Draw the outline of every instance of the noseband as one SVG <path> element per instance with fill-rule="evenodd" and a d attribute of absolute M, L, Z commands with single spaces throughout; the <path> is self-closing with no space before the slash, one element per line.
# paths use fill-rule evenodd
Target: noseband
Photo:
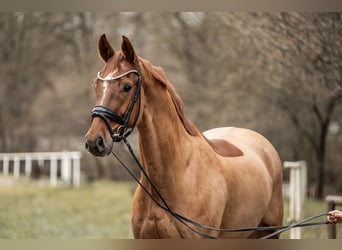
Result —
<path fill-rule="evenodd" d="M 120 79 L 126 76 L 131 73 L 134 73 L 138 75 L 138 80 L 136 86 L 135 92 L 129 107 L 123 118 L 109 108 L 103 105 L 99 105 L 95 106 L 92 110 L 92 120 L 96 117 L 100 117 L 105 123 L 108 129 L 113 140 L 120 141 L 124 137 L 126 137 L 130 135 L 136 125 L 137 120 L 139 116 L 140 108 L 140 92 L 142 80 L 141 72 L 138 66 L 137 70 L 130 70 L 118 76 L 108 78 L 108 77 L 105 78 L 101 77 L 101 72 L 98 71 L 97 78 L 102 81 L 111 81 Z M 127 127 L 129 121 L 134 107 L 139 98 L 138 107 L 138 111 L 135 118 L 134 122 L 131 128 Z M 113 130 L 108 120 L 111 120 L 120 125 L 116 131 Z"/>

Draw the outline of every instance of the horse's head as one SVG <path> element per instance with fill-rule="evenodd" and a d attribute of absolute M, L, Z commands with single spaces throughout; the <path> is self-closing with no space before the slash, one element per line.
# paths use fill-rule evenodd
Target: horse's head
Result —
<path fill-rule="evenodd" d="M 103 34 L 99 39 L 98 48 L 99 54 L 105 63 L 102 71 L 98 73 L 94 84 L 94 88 L 96 96 L 96 104 L 92 112 L 92 120 L 91 125 L 86 135 L 86 147 L 88 151 L 97 156 L 104 156 L 110 153 L 114 142 L 129 134 L 140 118 L 140 106 L 141 76 L 139 66 L 138 57 L 129 39 L 123 36 L 121 47 L 121 51 L 115 52 L 114 50 Z"/>

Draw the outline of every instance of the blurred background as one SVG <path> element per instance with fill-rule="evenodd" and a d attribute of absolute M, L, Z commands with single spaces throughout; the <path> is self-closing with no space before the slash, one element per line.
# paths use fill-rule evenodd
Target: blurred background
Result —
<path fill-rule="evenodd" d="M 321 200 L 327 194 L 342 194 L 342 129 L 342 13 L 223 13 L 158 12 L 130 13 L 102 12 L 92 13 L 83 12 L 76 13 L 13 12 L 0 14 L 0 72 L 1 76 L 0 91 L 0 152 L 82 151 L 81 168 L 81 184 L 91 183 L 97 180 L 126 181 L 131 179 L 123 169 L 111 158 L 95 158 L 84 151 L 84 137 L 91 120 L 91 112 L 95 99 L 92 84 L 102 65 L 97 53 L 97 42 L 100 35 L 105 33 L 115 49 L 120 50 L 121 35 L 128 35 L 140 56 L 162 67 L 184 101 L 187 115 L 201 131 L 220 126 L 236 126 L 256 130 L 268 138 L 278 150 L 282 161 L 292 161 L 305 160 L 308 168 L 308 196 Z M 115 145 L 117 153 L 126 163 L 131 161 L 120 145 Z M 130 139 L 136 145 L 136 135 Z M 45 170 L 36 169 L 42 176 Z"/>

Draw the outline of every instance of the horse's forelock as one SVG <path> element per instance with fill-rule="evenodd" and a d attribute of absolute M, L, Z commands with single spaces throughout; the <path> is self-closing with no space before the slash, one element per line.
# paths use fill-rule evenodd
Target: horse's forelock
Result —
<path fill-rule="evenodd" d="M 110 58 L 109 59 L 105 64 L 102 70 L 102 73 L 105 75 L 109 74 L 118 69 L 118 68 L 120 64 L 124 59 L 124 55 L 123 53 L 119 51 L 120 52 L 116 52 L 115 55 Z"/>

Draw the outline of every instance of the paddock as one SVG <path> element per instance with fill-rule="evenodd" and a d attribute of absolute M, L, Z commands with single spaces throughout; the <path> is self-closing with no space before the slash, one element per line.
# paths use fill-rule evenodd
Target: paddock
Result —
<path fill-rule="evenodd" d="M 58 183 L 58 178 L 60 178 L 62 185 L 76 187 L 80 187 L 80 160 L 82 156 L 82 153 L 78 151 L 66 151 L 62 152 L 44 152 L 10 153 L 0 153 L 0 170 L 4 176 L 18 179 L 22 176 L 29 178 L 31 177 L 32 167 L 32 162 L 36 160 L 40 167 L 49 168 L 50 178 L 49 182 L 51 187 L 57 187 Z M 284 197 L 288 199 L 288 203 L 287 203 L 289 213 L 285 220 L 285 224 L 292 224 L 302 220 L 304 215 L 303 205 L 306 199 L 307 181 L 307 167 L 305 161 L 295 161 L 297 162 L 283 161 L 284 172 L 289 170 L 289 183 L 284 183 Z M 327 211 L 333 210 L 338 206 L 342 205 L 342 196 L 327 196 L 326 199 L 327 207 Z M 302 232 L 300 227 L 290 229 L 290 239 L 298 239 L 302 238 Z M 329 224 L 327 234 L 328 238 L 336 238 L 336 226 Z"/>

